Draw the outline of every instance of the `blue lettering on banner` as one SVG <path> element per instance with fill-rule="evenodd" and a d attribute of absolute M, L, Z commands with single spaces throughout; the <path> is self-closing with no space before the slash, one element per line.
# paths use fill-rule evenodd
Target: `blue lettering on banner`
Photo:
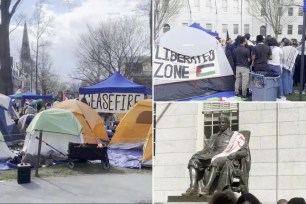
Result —
<path fill-rule="evenodd" d="M 306 0 L 304 0 L 304 3 L 303 12 L 306 12 Z"/>

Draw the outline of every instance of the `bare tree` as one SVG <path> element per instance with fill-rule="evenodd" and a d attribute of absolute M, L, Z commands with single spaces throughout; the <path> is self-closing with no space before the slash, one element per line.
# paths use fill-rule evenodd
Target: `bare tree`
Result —
<path fill-rule="evenodd" d="M 183 6 L 183 0 L 153 0 L 153 11 L 154 18 L 153 16 L 154 34 L 154 40 L 156 40 L 159 36 L 159 32 L 161 31 L 165 24 L 169 23 L 169 22 L 179 14 L 181 9 Z"/>
<path fill-rule="evenodd" d="M 10 52 L 9 31 L 10 22 L 17 8 L 21 1 L 22 0 L 11 1 L 13 0 L 1 0 L 0 3 L 0 13 L 1 17 L 0 26 L 0 93 L 2 93 L 8 95 L 13 93 L 12 68 L 12 66 Z"/>
<path fill-rule="evenodd" d="M 78 44 L 75 50 L 75 54 L 78 60 L 78 66 L 72 77 L 72 78 L 84 81 L 88 84 L 96 83 L 110 76 L 116 71 L 129 78 L 132 75 L 134 64 L 139 62 L 141 56 L 147 55 L 149 52 L 149 29 L 145 29 L 145 23 L 136 17 L 120 17 L 108 20 L 100 23 L 98 27 L 88 26 L 87 32 L 79 37 Z"/>
<path fill-rule="evenodd" d="M 257 19 L 270 26 L 271 26 L 272 29 L 277 40 L 279 33 L 281 33 L 282 27 L 284 25 L 286 25 L 293 21 L 297 17 L 295 16 L 289 16 L 287 15 L 289 7 L 294 7 L 299 4 L 297 0 L 249 0 L 248 3 L 249 8 L 248 13 Z"/>
<path fill-rule="evenodd" d="M 38 68 L 39 70 L 38 63 L 39 59 L 40 49 L 41 48 L 48 45 L 49 42 L 45 40 L 44 36 L 45 37 L 49 34 L 50 34 L 53 22 L 53 18 L 51 16 L 47 16 L 46 12 L 44 10 L 44 5 L 45 1 L 43 0 L 38 0 L 35 5 L 35 8 L 31 22 L 32 26 L 31 27 L 31 33 L 34 37 L 35 41 L 35 51 L 34 49 L 35 57 L 35 81 L 36 93 L 38 93 Z"/>
<path fill-rule="evenodd" d="M 54 87 L 56 87 L 57 81 L 57 76 L 52 69 L 52 62 L 50 56 L 47 51 L 46 49 L 42 49 L 41 48 L 39 61 L 38 66 L 39 64 L 38 77 L 39 87 L 42 92 L 43 95 L 48 94 L 54 92 Z"/>
<path fill-rule="evenodd" d="M 14 19 L 14 25 L 15 25 L 14 27 L 10 29 L 9 34 L 10 34 L 15 31 L 18 27 L 19 26 L 24 22 L 26 18 L 24 14 L 22 13 L 18 14 Z"/>

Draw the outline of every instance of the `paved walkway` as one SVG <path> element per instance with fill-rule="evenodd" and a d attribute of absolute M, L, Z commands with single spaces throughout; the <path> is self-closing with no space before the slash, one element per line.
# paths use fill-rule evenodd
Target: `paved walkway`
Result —
<path fill-rule="evenodd" d="M 4 203 L 8 203 L 12 202 L 17 203 L 21 202 L 24 203 L 77 203 L 123 203 L 152 203 L 152 174 L 150 172 L 142 174 L 133 173 L 131 174 L 107 174 L 89 175 L 62 177 L 32 178 L 31 183 L 19 185 L 16 180 L 0 181 L 0 202 Z"/>

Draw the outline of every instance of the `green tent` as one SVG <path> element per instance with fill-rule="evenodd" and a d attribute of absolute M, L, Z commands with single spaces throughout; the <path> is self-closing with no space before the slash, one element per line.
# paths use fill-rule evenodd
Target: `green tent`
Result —
<path fill-rule="evenodd" d="M 36 115 L 30 124 L 27 129 L 27 132 L 37 131 L 41 130 L 47 132 L 53 132 L 72 135 L 79 136 L 82 128 L 81 124 L 79 122 L 72 112 L 66 110 L 54 108 L 53 109 L 49 109 L 41 112 Z"/>
<path fill-rule="evenodd" d="M 82 127 L 78 120 L 72 112 L 66 110 L 53 108 L 41 112 L 36 115 L 33 119 L 28 127 L 23 149 L 24 152 L 33 155 L 37 155 L 38 149 L 38 138 L 41 130 L 42 132 L 42 138 L 43 142 L 41 148 L 41 155 L 47 155 L 50 150 L 55 150 L 50 147 L 51 146 L 64 154 L 67 154 L 68 146 L 69 142 L 78 143 L 82 143 L 83 139 L 81 132 Z M 46 145 L 47 142 L 50 146 Z"/>

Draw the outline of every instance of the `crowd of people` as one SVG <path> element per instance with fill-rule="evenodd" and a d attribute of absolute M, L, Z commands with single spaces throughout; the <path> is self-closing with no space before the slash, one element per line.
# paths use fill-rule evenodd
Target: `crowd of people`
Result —
<path fill-rule="evenodd" d="M 244 99 L 247 100 L 250 93 L 249 84 L 250 79 L 248 74 L 251 72 L 270 75 L 273 73 L 275 77 L 280 76 L 279 79 L 278 98 L 285 101 L 287 96 L 294 92 L 293 87 L 298 85 L 300 82 L 301 52 L 302 48 L 301 44 L 295 39 L 291 39 L 283 38 L 279 43 L 276 38 L 269 35 L 264 38 L 261 34 L 256 36 L 256 41 L 251 41 L 250 38 L 251 38 L 250 34 L 246 34 L 243 36 L 238 35 L 234 42 L 229 38 L 225 41 L 217 38 L 221 44 L 225 52 L 227 58 L 232 68 L 235 75 L 235 94 L 240 96 Z M 306 72 L 304 72 L 303 80 L 302 84 L 303 94 L 305 94 L 304 90 L 305 86 L 305 80 Z M 306 70 L 305 62 L 304 69 Z"/>
<path fill-rule="evenodd" d="M 222 192 L 218 192 L 213 195 L 209 201 L 209 204 L 261 204 L 261 203 L 257 197 L 250 193 L 248 193 L 242 194 L 238 199 L 236 196 L 232 191 L 226 191 Z M 306 204 L 305 199 L 301 197 L 293 197 L 295 198 L 291 198 L 288 202 L 286 199 L 279 199 L 277 202 L 277 204 Z"/>

